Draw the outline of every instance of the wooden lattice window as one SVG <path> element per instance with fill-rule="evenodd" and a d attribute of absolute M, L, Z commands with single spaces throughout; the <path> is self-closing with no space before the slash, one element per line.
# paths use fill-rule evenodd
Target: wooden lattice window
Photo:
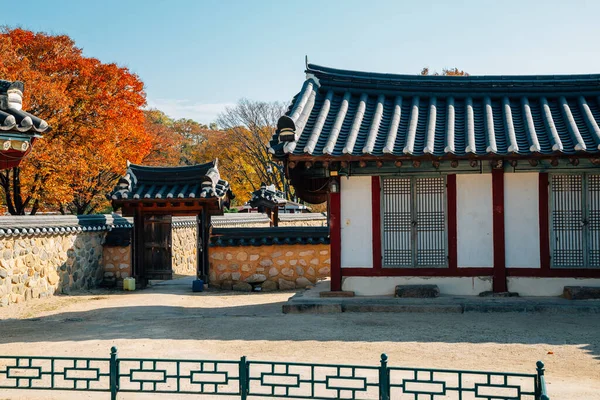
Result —
<path fill-rule="evenodd" d="M 551 208 L 551 225 L 552 267 L 561 268 L 600 268 L 600 174 L 583 173 L 581 174 L 556 174 L 551 176 L 551 194 L 550 198 Z"/>
<path fill-rule="evenodd" d="M 447 267 L 446 200 L 446 179 L 442 177 L 408 177 L 406 178 L 384 178 L 382 186 L 382 233 L 383 267 Z"/>

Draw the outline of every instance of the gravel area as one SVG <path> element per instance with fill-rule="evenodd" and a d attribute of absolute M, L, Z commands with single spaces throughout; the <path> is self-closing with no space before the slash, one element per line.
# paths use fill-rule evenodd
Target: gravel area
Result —
<path fill-rule="evenodd" d="M 108 356 L 110 347 L 117 346 L 121 357 L 201 358 L 234 360 L 243 355 L 259 360 L 377 365 L 381 353 L 388 353 L 390 365 L 534 373 L 537 359 L 546 362 L 548 386 L 552 399 L 600 399 L 600 316 L 592 314 L 540 314 L 512 313 L 422 314 L 348 313 L 321 315 L 281 313 L 281 305 L 294 293 L 290 292 L 240 294 L 232 292 L 191 293 L 188 285 L 165 285 L 135 292 L 97 291 L 37 300 L 0 309 L 0 355 Z M 68 393 L 64 392 L 0 391 L 0 399 L 106 399 L 107 394 Z M 175 396 L 138 395 L 118 396 L 123 399 L 167 399 Z"/>

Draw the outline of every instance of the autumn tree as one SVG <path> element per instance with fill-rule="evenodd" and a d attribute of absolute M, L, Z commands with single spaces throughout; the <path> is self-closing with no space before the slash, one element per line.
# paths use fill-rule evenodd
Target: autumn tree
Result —
<path fill-rule="evenodd" d="M 442 75 L 443 76 L 469 76 L 469 73 L 466 72 L 455 67 L 453 68 L 443 68 L 441 74 L 436 71 L 431 72 L 429 68 L 430 67 L 424 67 L 421 71 L 420 75 L 425 76 L 431 75 L 436 76 Z"/>
<path fill-rule="evenodd" d="M 46 120 L 51 125 L 51 131 L 45 133 L 43 139 L 38 140 L 30 156 L 18 167 L 0 173 L 0 182 L 8 210 L 12 214 L 36 213 L 40 209 L 59 209 L 64 212 L 93 213 L 108 204 L 104 196 L 111 188 L 116 178 L 124 172 L 126 161 L 141 162 L 150 150 L 151 141 L 145 130 L 145 121 L 142 107 L 146 104 L 142 81 L 127 69 L 111 63 L 105 64 L 94 58 L 84 57 L 80 48 L 66 35 L 52 35 L 19 29 L 3 28 L 0 32 L 0 77 L 9 80 L 22 80 L 25 84 L 24 109 Z"/>
<path fill-rule="evenodd" d="M 280 171 L 268 152 L 268 143 L 275 129 L 277 121 L 285 112 L 287 108 L 285 104 L 277 102 L 264 102 L 242 99 L 235 106 L 227 108 L 224 112 L 220 114 L 216 122 L 221 131 L 212 131 L 208 134 L 206 143 L 198 149 L 204 153 L 219 157 L 222 173 L 230 182 L 234 191 L 241 202 L 249 199 L 249 193 L 259 188 L 261 183 L 274 184 L 281 190 L 291 189 L 284 185 Z"/>

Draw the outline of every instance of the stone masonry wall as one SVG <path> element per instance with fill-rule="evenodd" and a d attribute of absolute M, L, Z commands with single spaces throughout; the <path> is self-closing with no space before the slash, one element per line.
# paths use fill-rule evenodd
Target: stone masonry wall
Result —
<path fill-rule="evenodd" d="M 330 276 L 330 265 L 329 244 L 301 245 L 292 245 L 211 247 L 209 256 L 210 262 L 210 285 L 228 290 L 250 291 L 255 285 L 260 285 L 263 291 L 282 290 L 287 290 L 306 287 L 315 283 L 319 280 Z"/>
<path fill-rule="evenodd" d="M 21 236 L 3 237 L 0 241 L 0 306 L 6 306 L 12 303 L 19 303 L 34 298 L 46 297 L 58 293 L 68 293 L 72 290 L 92 288 L 98 284 L 103 278 L 102 256 L 103 252 L 102 248 L 105 232 L 79 232 L 75 233 L 40 236 L 27 235 Z"/>
<path fill-rule="evenodd" d="M 122 279 L 132 276 L 132 249 L 130 245 L 128 246 L 104 246 L 103 250 L 104 278 L 105 280 L 109 281 L 114 279 L 122 285 Z"/>
<path fill-rule="evenodd" d="M 172 232 L 172 265 L 173 273 L 179 275 L 196 275 L 197 271 L 197 231 L 195 225 L 191 227 L 174 228 Z"/>

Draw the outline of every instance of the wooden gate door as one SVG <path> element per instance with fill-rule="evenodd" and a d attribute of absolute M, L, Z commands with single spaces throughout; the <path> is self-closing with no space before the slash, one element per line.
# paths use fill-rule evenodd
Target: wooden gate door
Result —
<path fill-rule="evenodd" d="M 163 280 L 172 279 L 172 260 L 171 247 L 172 217 L 169 215 L 151 215 L 149 216 L 144 216 L 144 246 L 143 269 L 146 280 Z"/>

